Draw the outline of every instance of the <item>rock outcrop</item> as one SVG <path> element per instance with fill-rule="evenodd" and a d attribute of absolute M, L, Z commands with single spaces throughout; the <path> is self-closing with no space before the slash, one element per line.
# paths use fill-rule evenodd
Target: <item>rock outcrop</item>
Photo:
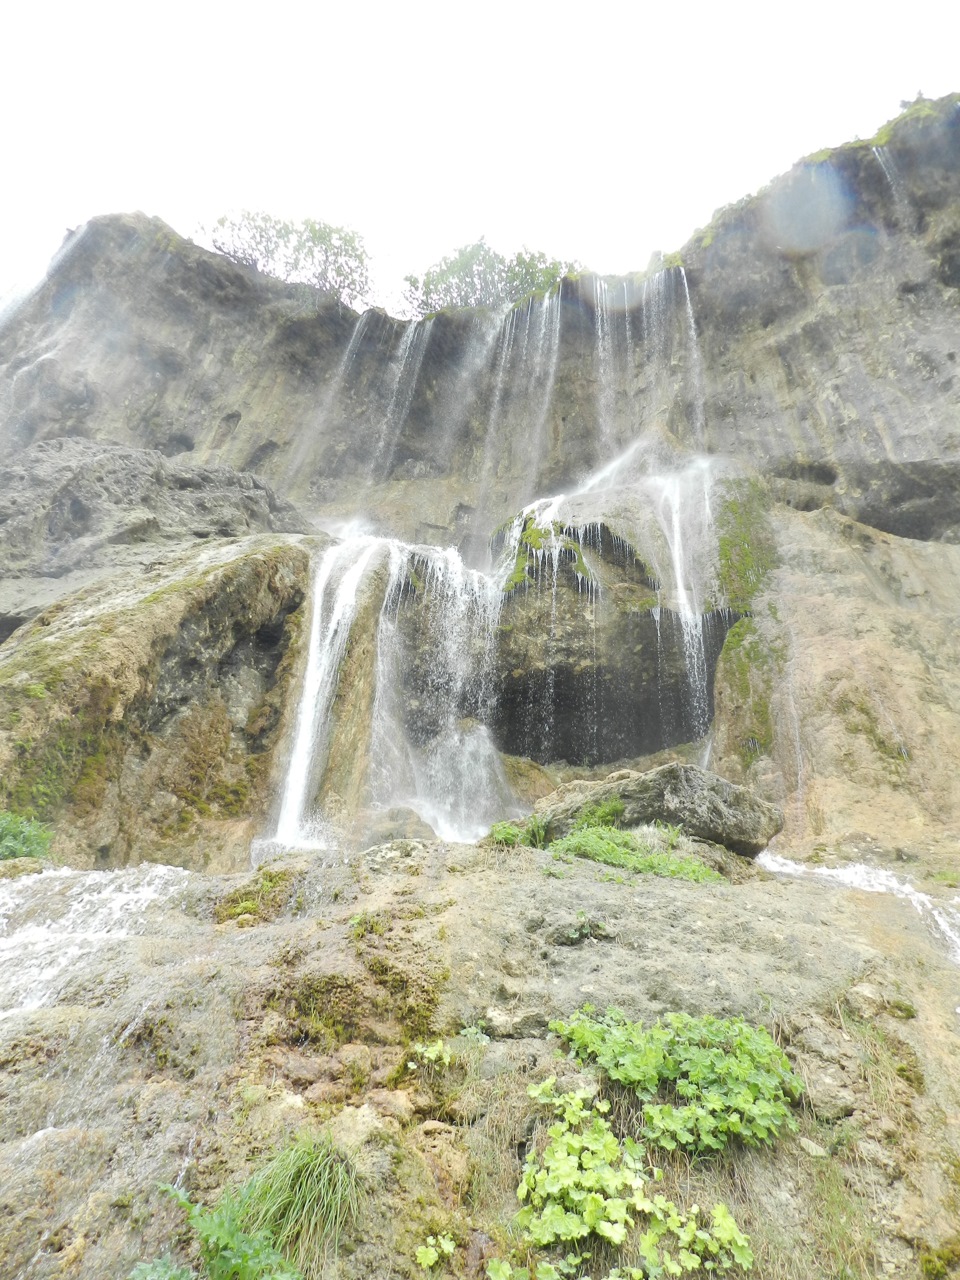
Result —
<path fill-rule="evenodd" d="M 307 584 L 308 553 L 297 541 L 266 538 L 239 540 L 159 559 L 132 578 L 116 574 L 44 611 L 18 629 L 0 649 L 0 805 L 58 823 L 57 851 L 74 865 L 119 866 L 145 858 L 184 865 L 234 867 L 248 861 L 250 840 L 263 823 L 275 796 L 274 747 L 289 713 L 289 682 L 300 671 L 296 641 Z"/>
<path fill-rule="evenodd" d="M 534 809 L 544 825 L 546 838 L 554 840 L 568 833 L 585 811 L 616 803 L 621 807 L 617 822 L 627 828 L 659 821 L 680 826 L 688 835 L 723 846 L 747 857 L 758 855 L 783 827 L 783 814 L 747 790 L 694 766 L 673 763 L 642 774 L 625 770 L 611 775 L 605 781 L 569 783 L 557 793 L 539 800 Z"/>

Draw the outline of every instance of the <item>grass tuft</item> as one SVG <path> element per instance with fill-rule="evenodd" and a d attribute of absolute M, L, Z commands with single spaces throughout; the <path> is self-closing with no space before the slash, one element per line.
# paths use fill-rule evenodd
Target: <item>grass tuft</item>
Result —
<path fill-rule="evenodd" d="M 699 883 L 722 881 L 723 876 L 697 858 L 674 850 L 676 841 L 651 828 L 648 839 L 612 826 L 586 826 L 576 828 L 566 836 L 551 843 L 548 850 L 559 858 L 584 858 L 629 871 L 687 880 Z"/>
<path fill-rule="evenodd" d="M 326 1260 L 337 1254 L 341 1241 L 358 1220 L 364 1203 L 362 1180 L 351 1158 L 335 1146 L 329 1138 L 304 1133 L 249 1179 L 241 1193 L 241 1218 L 248 1230 L 268 1232 L 280 1250 L 301 1271 L 306 1280 L 319 1280 L 324 1273 Z"/>

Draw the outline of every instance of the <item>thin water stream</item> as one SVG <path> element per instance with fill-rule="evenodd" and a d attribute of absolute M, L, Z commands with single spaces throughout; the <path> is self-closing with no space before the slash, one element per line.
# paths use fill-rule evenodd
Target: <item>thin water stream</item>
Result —
<path fill-rule="evenodd" d="M 110 947 L 151 930 L 151 908 L 176 902 L 186 886 L 188 873 L 178 868 L 144 863 L 139 867 L 115 871 L 78 871 L 64 868 L 21 877 L 0 883 L 0 1019 L 56 1003 L 81 971 L 86 957 L 103 957 Z"/>
<path fill-rule="evenodd" d="M 960 965 L 960 911 L 953 906 L 939 902 L 886 870 L 861 863 L 853 863 L 838 867 L 809 866 L 766 851 L 757 858 L 757 865 L 772 872 L 793 877 L 807 877 L 837 886 L 873 893 L 888 894 L 909 902 L 921 917 L 945 943 L 951 958 L 955 964 Z"/>

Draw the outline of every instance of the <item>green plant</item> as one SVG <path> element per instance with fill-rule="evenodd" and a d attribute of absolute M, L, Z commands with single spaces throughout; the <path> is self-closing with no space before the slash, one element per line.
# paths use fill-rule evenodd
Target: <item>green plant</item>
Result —
<path fill-rule="evenodd" d="M 368 256 L 361 237 L 353 231 L 311 219 L 295 223 L 261 212 L 244 211 L 235 217 L 221 217 L 208 233 L 214 249 L 235 261 L 286 281 L 305 284 L 321 291 L 335 294 L 340 301 L 352 306 L 361 304 L 369 293 Z"/>
<path fill-rule="evenodd" d="M 357 1223 L 363 1204 L 362 1181 L 353 1161 L 328 1138 L 304 1133 L 300 1135 L 248 1180 L 238 1196 L 241 1222 L 251 1231 L 269 1237 L 286 1256 L 294 1261 L 307 1280 L 320 1280 L 326 1257 L 336 1254 L 343 1236 Z"/>
<path fill-rule="evenodd" d="M 196 1280 L 196 1273 L 193 1269 L 175 1264 L 169 1256 L 165 1254 L 163 1258 L 137 1264 L 129 1275 L 128 1280 Z"/>
<path fill-rule="evenodd" d="M 165 1184 L 161 1189 L 171 1196 L 186 1212 L 188 1224 L 196 1235 L 205 1276 L 210 1280 L 304 1280 L 300 1272 L 290 1265 L 276 1247 L 269 1233 L 264 1231 L 250 1232 L 244 1230 L 241 1221 L 241 1205 L 236 1197 L 225 1193 L 215 1208 L 209 1208 L 194 1202 L 180 1189 Z"/>
<path fill-rule="evenodd" d="M 569 859 L 574 857 L 587 859 L 631 871 L 687 880 L 699 883 L 720 881 L 724 877 L 698 859 L 651 848 L 632 833 L 610 826 L 585 826 L 575 828 L 566 836 L 552 842 L 547 848 L 555 857 Z M 668 847 L 673 848 L 674 840 Z"/>
<path fill-rule="evenodd" d="M 671 851 L 676 848 L 683 835 L 682 825 L 674 825 L 661 820 L 656 820 L 654 825 L 660 834 L 668 850 Z"/>
<path fill-rule="evenodd" d="M 0 860 L 27 857 L 43 857 L 48 853 L 53 833 L 45 826 L 36 820 L 23 817 L 0 809 Z"/>
<path fill-rule="evenodd" d="M 420 1072 L 420 1079 L 429 1086 L 438 1083 L 443 1072 L 451 1067 L 453 1056 L 442 1037 L 430 1042 L 416 1042 L 412 1047 L 411 1054 L 406 1064 L 408 1072 Z"/>
<path fill-rule="evenodd" d="M 489 835 L 495 843 L 502 846 L 511 847 L 518 845 L 522 841 L 523 835 L 522 829 L 510 822 L 499 822 L 492 825 Z"/>
<path fill-rule="evenodd" d="M 453 1254 L 456 1248 L 456 1243 L 453 1238 L 445 1234 L 436 1235 L 428 1235 L 425 1244 L 418 1247 L 415 1252 L 416 1261 L 421 1268 L 428 1271 L 433 1268 L 442 1257 L 448 1257 Z"/>
<path fill-rule="evenodd" d="M 383 936 L 387 930 L 387 925 L 384 917 L 380 914 L 368 911 L 363 911 L 351 917 L 348 922 L 348 927 L 354 940 L 359 941 L 368 935 Z"/>
<path fill-rule="evenodd" d="M 478 1019 L 476 1023 L 462 1027 L 459 1033 L 460 1036 L 476 1044 L 486 1044 L 490 1042 L 490 1037 L 485 1030 L 486 1022 L 482 1019 Z"/>
<path fill-rule="evenodd" d="M 406 276 L 405 302 L 417 315 L 426 315 L 446 308 L 495 307 L 517 302 L 531 294 L 548 292 L 565 276 L 577 270 L 576 264 L 550 259 L 542 253 L 524 249 L 509 259 L 492 249 L 482 237 L 478 242 L 462 247 L 427 270 L 422 278 Z"/>
<path fill-rule="evenodd" d="M 264 921 L 276 918 L 286 905 L 293 893 L 295 875 L 291 870 L 262 867 L 254 879 L 228 894 L 217 905 L 214 912 L 216 920 L 222 923 L 248 916 Z"/>
<path fill-rule="evenodd" d="M 643 1262 L 643 1268 L 628 1267 L 609 1275 L 627 1277 L 675 1275 L 698 1270 L 725 1270 L 735 1265 L 749 1267 L 754 1259 L 748 1242 L 724 1204 L 715 1205 L 707 1222 L 697 1205 L 685 1214 L 661 1194 L 648 1192 L 643 1149 L 630 1139 L 620 1143 L 605 1115 L 610 1105 L 602 1100 L 588 1107 L 589 1089 L 559 1094 L 554 1090 L 555 1077 L 527 1089 L 530 1096 L 553 1111 L 556 1119 L 548 1130 L 549 1142 L 541 1153 L 529 1153 L 516 1195 L 523 1205 L 515 1220 L 527 1245 L 537 1248 L 562 1247 L 568 1250 L 563 1261 L 536 1263 L 532 1272 L 497 1259 L 487 1267 L 489 1280 L 521 1280 L 532 1275 L 541 1280 L 575 1274 L 588 1255 L 583 1251 L 597 1245 L 622 1247 L 633 1230 L 631 1245 Z"/>
<path fill-rule="evenodd" d="M 569 1044 L 572 1056 L 597 1063 L 609 1078 L 633 1092 L 640 1101 L 641 1136 L 653 1146 L 702 1154 L 723 1150 L 732 1139 L 755 1146 L 772 1142 L 782 1127 L 795 1128 L 790 1105 L 799 1100 L 803 1084 L 765 1028 L 751 1026 L 742 1020 L 671 1013 L 646 1030 L 614 1009 L 597 1018 L 589 1006 L 574 1014 L 569 1022 L 555 1021 L 549 1026 Z"/>
<path fill-rule="evenodd" d="M 593 827 L 620 827 L 625 808 L 623 801 L 617 796 L 608 799 L 596 805 L 586 807 L 582 809 L 571 830 L 578 831 Z"/>
<path fill-rule="evenodd" d="M 533 814 L 526 820 L 524 836 L 525 842 L 529 847 L 543 849 L 547 842 L 547 823 L 541 815 Z"/>

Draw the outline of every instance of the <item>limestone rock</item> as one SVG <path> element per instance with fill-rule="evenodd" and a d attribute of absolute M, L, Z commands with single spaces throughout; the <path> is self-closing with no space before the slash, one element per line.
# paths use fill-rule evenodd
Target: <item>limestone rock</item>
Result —
<path fill-rule="evenodd" d="M 643 774 L 622 771 L 604 782 L 572 784 L 572 792 L 543 798 L 534 810 L 545 823 L 548 835 L 552 840 L 568 833 L 584 810 L 617 799 L 624 805 L 619 822 L 626 827 L 659 821 L 683 826 L 685 833 L 751 857 L 761 852 L 782 826 L 782 816 L 776 808 L 757 797 L 751 790 L 734 784 L 694 766 L 672 763 Z"/>
<path fill-rule="evenodd" d="M 171 554 L 132 578 L 111 576 L 23 624 L 0 648 L 0 805 L 34 812 L 45 821 L 60 820 L 62 837 L 54 849 L 81 865 L 117 866 L 149 856 L 204 865 L 218 859 L 222 868 L 248 866 L 254 814 L 262 821 L 272 793 L 272 760 L 284 723 L 286 686 L 295 670 L 294 639 L 306 590 L 307 552 L 295 541 L 275 536 Z"/>

